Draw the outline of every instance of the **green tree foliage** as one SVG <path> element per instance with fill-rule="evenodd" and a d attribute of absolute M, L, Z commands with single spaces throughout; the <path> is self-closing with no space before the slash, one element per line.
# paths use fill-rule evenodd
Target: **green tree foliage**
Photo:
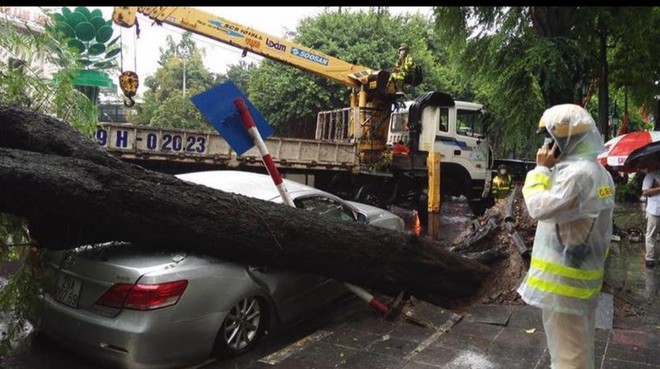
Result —
<path fill-rule="evenodd" d="M 412 99 L 421 92 L 433 89 L 448 90 L 452 92 L 456 88 L 450 71 L 444 67 L 445 52 L 434 44 L 435 37 L 431 20 L 419 14 L 410 14 L 394 16 L 386 9 L 372 9 L 366 11 L 350 12 L 325 11 L 317 16 L 303 19 L 298 27 L 295 42 L 348 62 L 366 66 L 375 70 L 390 70 L 396 63 L 398 45 L 403 42 L 408 44 L 415 62 L 424 68 L 424 82 L 413 89 L 404 91 Z M 278 135 L 308 137 L 314 134 L 317 113 L 322 110 L 342 108 L 349 105 L 349 87 L 273 60 L 264 60 L 253 74 L 247 91 L 250 99 L 276 129 Z"/>
<path fill-rule="evenodd" d="M 658 13 L 647 8 L 563 7 L 436 7 L 435 11 L 438 34 L 442 44 L 450 48 L 450 62 L 458 73 L 459 84 L 474 92 L 476 99 L 486 104 L 493 117 L 490 133 L 498 156 L 512 153 L 519 157 L 532 158 L 540 140 L 529 140 L 530 135 L 534 132 L 543 109 L 559 103 L 578 103 L 582 101 L 591 83 L 597 79 L 599 67 L 599 32 L 606 32 L 609 42 L 621 37 L 625 29 L 628 36 L 655 33 L 657 38 L 657 27 L 651 33 L 652 22 L 648 13 Z M 652 72 L 657 70 L 657 56 L 653 63 L 642 63 L 636 68 L 650 72 L 642 83 L 648 86 L 653 81 Z M 658 53 L 649 43 L 647 53 Z M 619 67 L 613 63 L 610 72 L 614 74 Z M 650 25 L 644 27 L 639 24 L 641 18 Z"/>
<path fill-rule="evenodd" d="M 159 59 L 160 67 L 154 76 L 146 77 L 145 84 L 149 89 L 144 95 L 144 102 L 139 108 L 139 115 L 129 118 L 132 123 L 159 126 L 171 126 L 206 129 L 210 128 L 192 104 L 188 106 L 185 100 L 175 98 L 182 95 L 182 65 L 180 56 L 182 48 L 188 56 L 187 67 L 187 97 L 230 79 L 241 89 L 276 129 L 276 134 L 282 136 L 311 137 L 315 131 L 316 115 L 318 111 L 346 107 L 349 103 L 350 88 L 275 60 L 264 59 L 258 66 L 244 62 L 231 66 L 225 75 L 214 76 L 206 71 L 201 60 L 201 50 L 197 49 L 189 33 L 185 33 L 178 45 L 170 37 Z M 298 28 L 298 35 L 295 41 L 343 60 L 375 69 L 391 70 L 397 59 L 397 48 L 401 42 L 409 43 L 415 62 L 424 67 L 424 83 L 406 92 L 411 99 L 423 91 L 438 89 L 454 93 L 460 89 L 445 62 L 447 58 L 443 47 L 438 49 L 431 19 L 418 14 L 393 16 L 386 10 L 373 8 L 369 11 L 351 12 L 337 12 L 327 11 L 315 17 L 303 20 Z"/>
<path fill-rule="evenodd" d="M 72 83 L 78 66 L 75 62 L 77 57 L 62 41 L 59 33 L 55 33 L 51 27 L 41 30 L 21 25 L 0 19 L 0 104 L 25 108 L 44 114 L 54 116 L 71 125 L 82 133 L 91 138 L 97 123 L 97 110 L 87 97 L 75 89 Z M 36 322 L 37 297 L 40 282 L 29 264 L 27 249 L 29 238 L 25 220 L 8 214 L 0 214 L 0 270 L 15 269 L 14 274 L 1 276 L 9 279 L 8 283 L 0 285 L 0 318 L 2 334 L 0 338 L 0 358 L 11 351 L 25 348 L 26 322 Z M 53 72 L 56 78 L 50 78 Z"/>
<path fill-rule="evenodd" d="M 435 11 L 441 42 L 450 48 L 452 61 L 462 85 L 474 92 L 476 100 L 486 104 L 493 117 L 490 132 L 497 150 L 496 157 L 513 149 L 528 151 L 536 145 L 529 145 L 529 136 L 538 121 L 539 114 L 545 106 L 548 93 L 553 90 L 553 100 L 572 98 L 572 94 L 561 91 L 559 80 L 575 74 L 571 71 L 581 69 L 576 65 L 585 58 L 581 55 L 575 59 L 565 60 L 555 43 L 566 48 L 572 48 L 574 44 L 564 37 L 544 39 L 538 37 L 532 28 L 528 9 L 522 8 L 487 7 L 437 7 Z"/>
<path fill-rule="evenodd" d="M 613 28 L 609 53 L 608 55 L 611 86 L 614 90 L 614 100 L 618 106 L 619 120 L 624 112 L 624 106 L 626 98 L 631 115 L 632 129 L 653 129 L 653 126 L 644 126 L 640 112 L 650 111 L 656 115 L 660 113 L 657 109 L 660 92 L 660 48 L 654 46 L 660 42 L 660 7 L 644 8 L 621 7 L 612 9 L 612 17 L 616 20 L 611 22 Z"/>
<path fill-rule="evenodd" d="M 247 94 L 249 86 L 249 82 L 251 77 L 254 72 L 258 67 L 256 63 L 248 63 L 242 60 L 238 64 L 230 65 L 227 70 L 226 74 L 220 75 L 217 83 L 223 83 L 227 81 L 231 81 L 245 94 Z"/>
<path fill-rule="evenodd" d="M 25 221 L 21 218 L 6 214 L 0 213 L 0 270 L 14 271 L 9 275 L 2 275 L 3 278 L 10 277 L 5 284 L 0 277 L 0 330 L 3 334 L 0 338 L 0 357 L 12 352 L 24 350 L 28 347 L 31 338 L 29 328 L 37 320 L 39 307 L 38 300 L 38 293 L 41 282 L 40 277 L 36 274 L 31 261 L 29 250 L 29 236 Z"/>
<path fill-rule="evenodd" d="M 97 123 L 97 109 L 84 95 L 75 89 L 72 82 L 75 77 L 77 67 L 75 54 L 63 44 L 59 33 L 54 33 L 51 28 L 43 31 L 27 28 L 21 28 L 10 22 L 0 20 L 0 52 L 5 56 L 0 63 L 0 103 L 24 107 L 39 112 L 56 116 L 91 138 Z M 54 70 L 46 70 L 49 64 Z M 55 72 L 53 79 L 49 72 Z"/>
<path fill-rule="evenodd" d="M 211 128 L 190 100 L 191 96 L 202 92 L 214 86 L 217 82 L 217 77 L 208 71 L 204 65 L 203 60 L 204 50 L 198 48 L 192 39 L 192 33 L 186 32 L 177 44 L 171 36 L 167 36 L 167 48 L 160 48 L 159 68 L 153 76 L 148 76 L 145 80 L 145 84 L 149 89 L 144 94 L 144 103 L 138 107 L 138 114 L 129 118 L 132 123 L 155 126 L 210 130 Z M 183 91 L 184 61 L 185 61 L 186 90 L 185 97 Z"/>

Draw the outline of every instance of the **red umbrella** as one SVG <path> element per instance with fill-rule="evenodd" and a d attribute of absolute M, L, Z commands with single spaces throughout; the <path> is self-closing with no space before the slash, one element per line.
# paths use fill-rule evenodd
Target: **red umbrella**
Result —
<path fill-rule="evenodd" d="M 597 157 L 602 165 L 608 165 L 616 169 L 622 169 L 627 158 L 633 151 L 650 143 L 660 141 L 660 131 L 636 131 L 618 136 L 605 143 L 605 151 Z"/>

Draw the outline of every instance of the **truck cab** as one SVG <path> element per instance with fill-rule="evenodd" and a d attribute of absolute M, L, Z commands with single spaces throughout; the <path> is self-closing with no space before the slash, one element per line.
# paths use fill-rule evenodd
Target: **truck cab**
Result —
<path fill-rule="evenodd" d="M 441 92 L 429 92 L 412 101 L 408 101 L 394 108 L 391 116 L 387 143 L 392 146 L 401 140 L 411 147 L 411 155 L 422 157 L 417 160 L 394 160 L 395 163 L 425 163 L 425 158 L 431 150 L 440 154 L 441 192 L 444 195 L 458 196 L 463 195 L 471 202 L 476 213 L 481 213 L 480 204 L 489 197 L 492 159 L 492 153 L 485 135 L 484 109 L 482 105 L 474 102 L 456 101 L 449 95 Z"/>

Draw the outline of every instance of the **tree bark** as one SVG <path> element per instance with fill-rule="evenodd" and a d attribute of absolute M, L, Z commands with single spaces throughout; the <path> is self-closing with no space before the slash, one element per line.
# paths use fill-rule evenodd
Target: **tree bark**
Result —
<path fill-rule="evenodd" d="M 306 211 L 185 182 L 173 176 L 144 169 L 136 165 L 121 162 L 59 120 L 29 111 L 0 106 L 0 211 L 27 218 L 33 237 L 41 248 L 65 249 L 84 244 L 114 240 L 129 241 L 162 250 L 179 250 L 205 254 L 251 265 L 267 265 L 323 275 L 394 296 L 403 290 L 421 299 L 443 306 L 453 305 L 453 301 L 471 297 L 477 293 L 491 269 L 478 262 L 450 252 L 447 246 L 409 234 L 357 223 L 349 223 L 320 218 Z"/>

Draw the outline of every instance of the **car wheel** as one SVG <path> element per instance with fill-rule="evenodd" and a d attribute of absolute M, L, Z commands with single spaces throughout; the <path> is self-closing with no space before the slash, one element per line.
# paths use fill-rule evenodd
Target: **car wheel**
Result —
<path fill-rule="evenodd" d="M 222 324 L 216 338 L 215 347 L 215 352 L 217 356 L 225 358 L 236 356 L 251 349 L 264 334 L 266 328 L 267 318 L 266 304 L 260 299 L 254 296 L 245 298 L 237 302 L 230 310 Z"/>

